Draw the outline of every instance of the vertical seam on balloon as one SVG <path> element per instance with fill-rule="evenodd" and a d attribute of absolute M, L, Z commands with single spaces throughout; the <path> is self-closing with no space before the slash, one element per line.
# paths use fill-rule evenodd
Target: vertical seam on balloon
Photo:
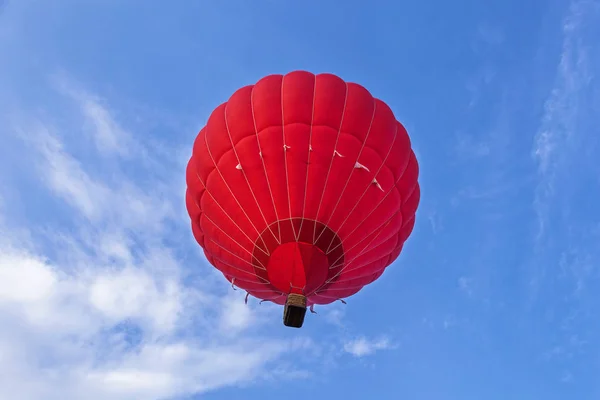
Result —
<path fill-rule="evenodd" d="M 286 297 L 288 295 L 284 294 L 281 294 L 283 295 L 279 295 L 270 299 L 264 299 L 260 302 L 262 303 L 262 301 L 269 301 L 276 304 L 274 300 L 278 299 L 282 297 Z"/>
<path fill-rule="evenodd" d="M 321 298 L 328 299 L 329 299 L 332 301 L 326 304 L 332 303 L 338 300 L 340 300 L 340 297 L 338 296 L 329 296 L 321 294 L 315 295 Z M 321 302 L 320 304 L 322 304 Z"/>
<path fill-rule="evenodd" d="M 264 271 L 267 271 L 266 267 L 262 264 L 258 258 L 257 258 L 251 253 L 243 246 L 234 239 L 232 238 L 210 218 L 206 214 L 205 216 L 213 225 L 227 236 L 230 240 L 236 244 L 241 248 L 250 254 L 251 257 L 256 260 L 259 266 L 249 261 L 244 259 L 214 240 L 212 237 L 207 238 L 220 248 L 230 254 L 253 267 L 257 268 Z M 255 276 L 260 279 L 264 281 L 272 286 L 273 292 L 277 293 L 277 290 L 268 279 L 265 279 L 253 272 L 246 272 Z M 213 253 L 211 257 L 216 257 Z M 222 260 L 219 261 L 223 262 Z"/>
<path fill-rule="evenodd" d="M 340 281 L 337 281 L 336 280 L 336 285 L 328 288 L 327 287 L 327 291 L 332 294 L 335 294 L 336 291 L 350 291 L 358 289 L 361 289 L 372 282 L 363 285 L 353 286 L 344 286 L 340 287 L 337 285 Z M 340 296 L 330 296 L 322 294 L 319 294 L 320 297 L 329 299 L 338 300 L 340 299 Z M 367 275 L 369 276 L 374 275 L 376 274 L 370 274 L 372 275 Z M 341 281 L 342 282 L 349 282 L 347 281 Z M 345 296 L 343 297 L 347 297 L 349 296 Z"/>
<path fill-rule="evenodd" d="M 311 153 L 312 143 L 312 138 L 314 118 L 315 109 L 316 91 L 317 76 L 315 74 L 314 79 L 313 91 L 312 110 L 310 127 L 309 136 L 309 145 L 307 161 L 305 182 L 304 193 L 303 205 L 302 210 L 302 216 L 299 229 L 298 236 L 295 241 L 299 241 L 300 236 L 304 222 L 306 201 L 308 186 Z"/>
<path fill-rule="evenodd" d="M 202 180 L 197 172 L 195 172 L 196 177 L 198 180 L 203 186 L 205 190 L 213 200 L 213 201 L 221 210 L 232 222 L 247 239 L 248 239 L 252 244 L 253 242 L 250 238 L 239 225 L 237 225 L 235 221 L 225 210 L 216 199 L 209 189 L 208 191 L 207 185 L 202 181 Z M 206 215 L 205 211 L 203 214 Z"/>
<path fill-rule="evenodd" d="M 257 298 L 263 299 L 266 297 L 268 297 L 264 300 L 269 300 L 278 298 L 285 294 L 280 293 L 273 290 L 269 288 L 270 289 L 259 289 L 247 290 L 248 293 L 253 296 Z M 258 296 L 254 295 L 256 294 L 260 294 L 262 293 L 268 293 L 272 295 L 274 297 L 269 297 L 264 295 Z"/>
<path fill-rule="evenodd" d="M 381 229 L 382 232 L 396 216 L 402 212 L 398 211 L 388 219 L 374 231 Z M 396 236 L 398 240 L 401 244 L 405 243 L 399 237 L 402 227 L 396 231 L 392 233 L 389 237 L 385 239 L 386 241 L 390 238 Z M 366 252 L 362 252 L 359 256 L 361 256 L 367 253 L 376 249 L 385 243 L 385 241 L 375 246 L 370 248 Z M 354 268 L 353 268 L 348 271 L 353 271 L 362 267 L 368 264 L 362 264 Z M 350 250 L 356 247 L 365 240 L 363 239 L 357 243 L 348 250 Z M 335 265 L 339 258 L 335 261 L 332 269 L 337 268 L 343 264 Z M 357 258 L 352 258 L 351 261 L 346 263 L 346 268 Z"/>
<path fill-rule="evenodd" d="M 395 250 L 398 246 L 403 246 L 404 242 L 401 238 L 400 235 L 402 227 L 397 232 L 389 237 L 396 237 L 396 243 L 393 248 L 391 252 L 390 252 L 385 256 L 379 258 L 373 261 L 376 262 L 385 257 L 390 257 Z M 364 267 L 372 262 L 368 262 L 356 266 L 353 268 L 346 271 L 349 272 L 357 270 Z M 371 248 L 366 252 L 363 255 L 373 251 L 379 247 L 385 244 L 388 239 L 387 240 Z M 388 263 L 384 268 L 387 267 Z"/>
<path fill-rule="evenodd" d="M 390 222 L 391 218 L 390 219 L 373 238 L 363 249 L 361 252 L 347 263 L 345 265 L 338 273 L 332 277 L 326 280 L 321 286 L 314 290 L 311 294 L 316 293 L 324 287 L 330 283 L 342 273 L 348 265 L 361 255 L 364 250 L 370 246 L 373 241 L 375 241 L 384 230 Z"/>
<path fill-rule="evenodd" d="M 222 258 L 211 253 L 212 258 L 217 260 L 222 263 L 235 270 L 249 275 L 253 277 L 258 278 L 264 282 L 251 282 L 254 283 L 264 285 L 270 284 L 270 282 L 266 280 L 252 271 L 245 270 L 238 267 L 229 263 Z M 233 254 L 213 239 L 208 239 L 223 250 L 227 251 L 234 256 L 236 254 Z M 242 259 L 243 261 L 248 263 L 250 266 L 254 267 L 254 264 Z M 236 277 L 236 281 L 242 279 Z M 221 270 L 218 267 L 217 269 Z"/>
<path fill-rule="evenodd" d="M 359 198 L 342 223 L 337 230 L 339 232 L 349 219 L 353 212 L 357 207 L 370 188 L 372 183 L 369 183 L 362 194 Z M 388 158 L 389 158 L 390 154 L 398 136 L 397 123 L 396 127 L 393 140 L 387 153 L 380 166 L 374 174 L 375 179 L 379 173 L 385 165 Z M 395 188 L 397 183 L 401 177 L 400 177 L 392 186 L 388 192 L 378 204 L 370 212 L 367 217 L 363 218 L 359 225 L 362 225 L 375 210 L 382 202 Z M 326 254 L 329 254 L 331 245 L 334 241 L 331 241 L 327 249 Z M 339 244 L 340 246 L 343 242 L 343 239 Z M 333 251 L 333 249 L 330 250 Z"/>
<path fill-rule="evenodd" d="M 291 256 L 291 278 L 289 284 L 290 286 L 288 294 L 290 294 L 292 292 L 293 288 L 292 282 L 295 277 L 296 261 L 296 253 L 298 250 L 298 246 L 296 245 L 294 249 L 294 255 Z"/>
<path fill-rule="evenodd" d="M 273 290 L 269 289 L 263 290 L 262 289 L 250 290 L 245 289 L 248 295 L 249 294 L 256 298 L 260 299 L 262 301 L 271 301 L 271 299 L 275 299 L 283 296 L 282 295 L 282 294 Z M 262 295 L 261 293 L 270 293 L 270 297 L 269 295 Z M 261 294 L 260 296 L 255 295 L 257 294 Z"/>
<path fill-rule="evenodd" d="M 211 218 L 206 215 L 205 214 L 205 218 L 206 218 L 218 229 L 230 239 L 230 240 L 236 244 L 251 256 L 255 258 L 252 252 L 251 252 L 239 243 L 234 239 L 226 232 L 214 222 Z M 266 269 L 264 265 L 257 259 L 258 263 L 263 267 L 258 269 L 264 269 L 266 272 Z M 214 241 L 212 238 L 210 239 Z"/>
<path fill-rule="evenodd" d="M 363 268 L 368 265 L 372 264 L 378 261 L 390 256 L 392 254 L 390 253 L 387 254 L 373 261 L 365 263 L 358 265 L 353 268 L 344 270 L 347 272 L 350 272 L 358 270 Z M 380 243 L 380 245 L 373 247 L 363 254 L 362 255 L 366 254 L 376 249 L 378 249 L 376 248 L 382 245 Z M 357 279 L 361 278 L 365 276 L 371 275 L 371 273 L 368 273 L 370 274 L 360 276 L 352 279 Z M 345 280 L 341 281 L 339 280 L 335 282 L 337 283 L 341 283 L 349 281 L 350 280 Z M 386 268 L 389 264 L 387 264 L 387 265 L 382 268 Z"/>
<path fill-rule="evenodd" d="M 364 254 L 374 241 L 378 239 L 385 230 L 392 220 L 391 217 L 380 229 L 377 233 L 361 251 L 348 262 L 344 265 L 338 273 L 328 280 L 330 282 L 339 276 L 356 260 Z"/>
<path fill-rule="evenodd" d="M 270 288 L 267 289 L 256 289 L 250 290 L 247 292 L 254 293 L 275 293 L 275 297 L 279 297 L 283 294 L 281 293 L 276 292 Z M 270 284 L 266 282 L 265 283 L 261 282 L 258 284 Z"/>
<path fill-rule="evenodd" d="M 208 123 L 207 126 L 207 131 L 205 134 L 205 142 L 208 153 L 212 161 L 215 168 L 221 179 L 227 188 L 232 197 L 242 212 L 248 220 L 256 232 L 259 237 L 260 233 L 253 223 L 252 221 L 234 194 L 226 180 L 218 167 L 217 163 L 212 155 L 208 142 L 207 137 L 208 139 Z M 248 237 L 251 243 L 252 243 L 264 253 L 269 256 L 268 251 L 259 247 L 256 242 L 252 240 Z M 237 223 L 234 221 L 235 225 Z"/>
<path fill-rule="evenodd" d="M 357 242 L 352 246 L 344 251 L 344 254 L 339 257 L 334 261 L 329 269 L 333 269 L 337 268 L 342 264 L 335 264 L 346 254 L 347 254 L 362 243 L 368 238 L 370 234 L 374 233 L 381 229 L 384 229 L 387 224 L 392 220 L 399 214 L 401 214 L 401 209 L 399 209 L 391 215 L 389 218 L 384 221 L 377 227 L 368 235 L 363 236 L 363 238 Z M 347 264 L 349 262 L 343 261 Z"/>
<path fill-rule="evenodd" d="M 228 249 L 218 242 L 212 238 L 208 238 L 209 241 L 213 243 L 217 246 L 222 250 L 226 252 L 240 260 L 246 263 L 252 267 L 257 267 L 255 268 L 263 269 L 256 266 L 252 263 L 239 255 Z M 252 272 L 246 271 L 244 271 L 254 276 L 259 277 L 259 276 Z M 211 257 L 216 258 L 221 261 L 221 259 L 213 254 L 211 254 Z M 244 270 L 239 269 L 243 272 Z"/>
<path fill-rule="evenodd" d="M 246 273 L 263 281 L 261 282 L 256 282 L 248 281 L 243 279 L 238 276 L 232 278 L 237 282 L 241 281 L 246 282 L 253 284 L 266 285 L 270 285 L 269 289 L 261 290 L 263 289 L 252 290 L 252 292 L 261 293 L 271 292 L 275 294 L 275 298 L 279 297 L 285 294 L 273 286 L 271 282 L 261 276 L 257 275 L 253 272 L 246 271 L 232 265 L 221 258 L 214 255 L 210 255 L 219 261 L 232 268 L 238 271 Z M 228 252 L 228 250 L 215 241 L 211 239 L 211 241 L 224 250 Z M 248 260 L 240 259 L 253 267 L 255 267 L 255 265 L 247 261 Z M 239 288 L 243 285 L 238 285 Z M 232 254 L 231 252 L 228 253 Z"/>
<path fill-rule="evenodd" d="M 213 201 L 229 219 L 248 240 L 249 242 L 254 244 L 254 242 L 244 231 L 227 212 L 216 199 L 215 197 L 208 188 L 206 184 L 204 183 L 196 171 L 195 174 L 198 180 L 203 186 L 205 190 L 213 200 Z M 206 213 L 202 213 L 205 215 L 206 217 Z"/>
<path fill-rule="evenodd" d="M 399 178 L 392 187 L 384 196 L 371 210 L 367 216 L 358 224 L 356 226 L 351 232 L 346 235 L 344 239 L 341 239 L 339 244 L 332 248 L 327 250 L 325 254 L 329 254 L 332 252 L 338 247 L 343 245 L 358 229 L 379 207 L 392 192 L 397 189 L 396 187 L 401 178 Z M 401 207 L 397 210 L 400 211 Z"/>
<path fill-rule="evenodd" d="M 332 212 L 331 212 L 327 221 L 324 225 L 328 225 L 332 218 L 340 202 L 354 172 L 357 168 L 352 168 L 347 180 L 340 194 Z M 373 97 L 373 102 L 374 106 L 371 120 L 366 137 L 363 141 L 361 148 L 357 156 L 356 163 L 359 160 L 366 145 L 368 138 L 370 134 L 377 107 L 377 103 Z M 333 242 L 333 237 L 327 248 L 328 250 Z M 324 231 L 322 231 L 318 238 L 314 242 L 318 241 Z"/>
<path fill-rule="evenodd" d="M 282 125 L 282 138 L 283 142 L 284 162 L 285 177 L 286 181 L 285 183 L 287 196 L 288 208 L 290 223 L 292 229 L 292 233 L 294 238 L 296 237 L 294 224 L 292 217 L 291 200 L 289 182 L 289 178 L 287 162 L 287 148 L 285 133 L 285 126 L 284 101 L 284 87 L 285 75 L 281 79 L 280 98 L 281 111 Z"/>
<path fill-rule="evenodd" d="M 270 230 L 274 237 L 275 237 L 274 233 L 270 229 L 269 225 L 260 206 L 252 188 L 245 172 L 243 166 L 241 171 L 247 184 L 251 194 L 264 221 L 267 228 Z M 241 162 L 232 139 L 227 119 L 227 110 L 228 102 L 225 106 L 224 115 L 226 128 L 230 142 L 232 146 L 233 151 L 239 165 L 241 165 Z M 257 240 L 261 240 L 266 251 L 270 257 L 270 252 L 261 234 L 257 231 L 259 234 Z"/>
<path fill-rule="evenodd" d="M 392 219 L 400 213 L 402 213 L 402 209 L 400 207 L 396 212 L 380 225 L 372 231 L 374 232 L 381 228 L 381 229 L 385 229 L 384 224 L 391 222 Z M 346 249 L 344 253 L 347 253 L 354 248 L 364 241 L 366 237 L 365 237 L 359 241 L 353 246 L 348 249 Z M 407 195 L 405 199 L 402 203 L 402 205 L 405 204 L 407 199 L 411 197 L 415 190 L 417 185 L 414 185 L 414 189 Z M 332 265 L 329 269 L 337 268 L 336 262 L 340 260 L 344 256 L 342 255 L 332 263 Z M 411 219 L 409 218 L 405 223 L 405 220 L 398 231 L 399 233 Z M 357 230 L 360 225 L 358 225 L 348 236 L 345 240 L 351 237 L 352 234 Z M 393 186 L 396 187 L 396 185 Z M 414 219 L 414 213 L 413 216 Z"/>
<path fill-rule="evenodd" d="M 363 279 L 367 277 L 370 277 L 379 273 L 382 269 L 385 270 L 389 264 L 386 266 L 364 275 L 359 276 L 354 278 L 341 280 L 336 280 L 336 285 L 327 289 L 331 291 L 342 290 L 352 290 L 363 287 L 369 283 L 361 285 L 355 286 L 349 286 L 343 285 L 358 279 Z M 373 262 L 375 263 L 379 261 L 390 256 L 388 255 L 384 256 L 379 259 Z M 348 270 L 345 272 L 351 272 L 357 269 L 353 269 L 352 270 Z"/>
<path fill-rule="evenodd" d="M 325 182 L 317 210 L 315 217 L 315 221 L 319 219 L 319 215 L 320 209 L 322 205 L 324 196 L 326 191 L 330 173 L 332 168 L 335 157 L 335 151 L 337 150 L 337 146 L 343 124 L 344 119 L 347 105 L 348 91 L 348 83 L 344 81 L 345 87 L 345 95 L 343 108 L 341 118 L 340 124 L 334 146 L 334 153 L 332 156 L 326 177 Z M 316 235 L 317 224 L 315 224 L 313 231 L 313 245 L 316 241 L 315 237 Z"/>
<path fill-rule="evenodd" d="M 262 150 L 256 123 L 254 106 L 253 99 L 254 90 L 256 86 L 255 84 L 251 90 L 251 109 L 253 121 L 257 143 L 259 150 L 259 154 L 263 168 L 264 173 L 267 184 L 272 202 L 273 208 L 278 226 L 278 234 L 279 238 L 275 237 L 278 244 L 281 244 L 281 228 L 279 224 L 279 218 L 269 178 L 264 159 L 262 155 Z"/>

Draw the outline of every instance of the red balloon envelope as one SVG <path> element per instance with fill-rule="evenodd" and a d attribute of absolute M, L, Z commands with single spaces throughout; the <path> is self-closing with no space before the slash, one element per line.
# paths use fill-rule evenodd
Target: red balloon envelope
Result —
<path fill-rule="evenodd" d="M 326 304 L 351 296 L 380 277 L 387 266 L 395 260 L 412 231 L 419 202 L 418 165 L 406 130 L 383 101 L 375 98 L 361 85 L 346 82 L 335 75 L 296 71 L 285 75 L 270 75 L 235 92 L 228 101 L 216 108 L 196 138 L 186 173 L 187 188 L 186 203 L 191 220 L 193 233 L 208 259 L 232 284 L 245 290 L 252 296 L 284 305 L 284 324 L 296 327 L 302 326 L 307 306 Z"/>

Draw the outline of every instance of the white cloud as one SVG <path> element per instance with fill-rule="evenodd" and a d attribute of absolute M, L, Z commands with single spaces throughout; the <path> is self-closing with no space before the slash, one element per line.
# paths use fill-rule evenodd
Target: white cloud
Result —
<path fill-rule="evenodd" d="M 248 306 L 244 302 L 241 297 L 233 294 L 226 296 L 221 300 L 221 304 L 222 313 L 220 321 L 220 327 L 222 331 L 230 334 L 245 330 L 253 323 L 256 316 Z"/>
<path fill-rule="evenodd" d="M 30 123 L 26 126 L 19 126 L 15 129 L 17 134 L 26 142 L 43 158 L 44 162 L 33 166 L 38 168 L 44 177 L 41 183 L 52 189 L 58 195 L 75 207 L 87 217 L 93 219 L 99 217 L 99 206 L 106 204 L 106 200 L 110 194 L 107 188 L 91 179 L 81 167 L 80 162 L 72 157 L 65 151 L 63 143 L 49 132 L 49 128 L 40 122 Z M 36 160 L 36 156 L 31 159 Z"/>
<path fill-rule="evenodd" d="M 388 337 L 383 337 L 375 339 L 368 339 L 364 337 L 361 337 L 348 341 L 344 343 L 344 351 L 356 357 L 362 357 L 371 355 L 378 351 L 392 349 L 395 347 L 390 341 Z"/>
<path fill-rule="evenodd" d="M 170 332 L 174 327 L 181 309 L 181 303 L 179 298 L 180 288 L 177 282 L 173 279 L 161 283 L 162 287 L 158 287 L 158 283 L 147 273 L 141 269 L 127 268 L 96 277 L 89 286 L 89 303 L 106 318 L 115 322 L 137 318 L 148 321 L 152 326 L 153 330 L 159 332 Z"/>
<path fill-rule="evenodd" d="M 76 133 L 78 113 L 71 124 L 54 126 L 33 116 L 14 128 L 39 157 L 31 157 L 39 173 L 24 199 L 37 211 L 44 210 L 51 218 L 41 221 L 20 220 L 10 213 L 14 205 L 5 199 L 0 210 L 0 380 L 1 395 L 14 400 L 45 399 L 159 399 L 191 394 L 256 380 L 285 377 L 286 371 L 303 377 L 302 364 L 290 369 L 285 362 L 285 354 L 313 349 L 317 346 L 304 338 L 285 340 L 263 327 L 270 321 L 280 322 L 280 309 L 255 302 L 245 305 L 242 291 L 230 292 L 223 278 L 215 285 L 217 274 L 200 260 L 202 254 L 192 241 L 187 222 L 178 210 L 184 205 L 183 192 L 170 189 L 182 173 L 180 169 L 154 175 L 151 165 L 172 165 L 159 159 L 147 164 L 148 151 L 122 153 L 113 144 L 129 142 L 121 139 L 124 132 L 111 123 L 97 125 L 99 120 L 113 121 L 107 109 L 80 99 L 81 118 L 97 128 L 98 152 L 113 149 L 112 161 L 85 156 L 70 150 L 72 137 L 64 132 Z M 121 168 L 120 156 L 140 157 L 141 171 L 130 173 Z M 194 249 L 194 268 L 188 268 L 191 244 Z"/>
<path fill-rule="evenodd" d="M 21 257 L 16 254 L 3 254 L 0 258 L 0 304 L 5 303 L 22 303 L 29 304 L 41 301 L 50 296 L 57 284 L 57 280 L 54 272 L 41 260 L 35 258 Z"/>
<path fill-rule="evenodd" d="M 344 322 L 343 322 L 345 315 L 345 310 L 338 308 L 332 307 L 325 313 L 324 317 L 327 322 L 338 327 L 344 327 Z"/>
<path fill-rule="evenodd" d="M 56 76 L 54 81 L 61 92 L 69 96 L 75 103 L 78 107 L 85 122 L 85 127 L 99 151 L 105 155 L 111 155 L 128 156 L 133 151 L 139 150 L 131 134 L 120 125 L 114 118 L 102 99 L 95 95 L 88 92 L 77 85 L 71 80 L 64 75 Z"/>

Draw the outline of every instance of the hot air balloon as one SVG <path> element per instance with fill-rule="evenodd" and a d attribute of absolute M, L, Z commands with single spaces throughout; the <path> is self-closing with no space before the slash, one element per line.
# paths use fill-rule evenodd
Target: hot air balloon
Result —
<path fill-rule="evenodd" d="M 216 108 L 196 137 L 186 173 L 186 205 L 191 221 L 192 232 L 210 264 L 219 270 L 231 284 L 246 291 L 248 295 L 284 306 L 284 325 L 298 328 L 303 325 L 307 309 L 350 297 L 382 275 L 387 266 L 396 260 L 413 229 L 420 196 L 418 165 L 408 134 L 386 103 L 373 97 L 362 85 L 345 81 L 335 75 L 296 71 L 283 75 L 268 75 L 254 84 L 240 88 L 227 101 Z"/>

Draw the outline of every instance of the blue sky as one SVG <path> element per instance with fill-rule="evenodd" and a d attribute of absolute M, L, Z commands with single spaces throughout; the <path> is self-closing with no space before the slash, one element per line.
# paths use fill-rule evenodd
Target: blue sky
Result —
<path fill-rule="evenodd" d="M 184 1 L 18 0 L 0 7 L 0 393 L 11 399 L 262 399 L 300 398 L 465 400 L 548 399 L 599 399 L 600 389 L 596 376 L 600 363 L 600 296 L 597 292 L 600 256 L 600 162 L 594 160 L 599 149 L 600 71 L 600 1 L 581 0 L 376 2 L 332 1 Z M 379 280 L 342 304 L 317 308 L 300 331 L 282 327 L 280 308 L 252 301 L 245 307 L 244 294 L 233 290 L 207 264 L 191 235 L 183 200 L 185 167 L 194 138 L 211 111 L 236 89 L 271 73 L 283 73 L 297 69 L 334 73 L 363 85 L 390 105 L 409 132 L 421 166 L 422 198 L 414 231 L 401 256 Z"/>

